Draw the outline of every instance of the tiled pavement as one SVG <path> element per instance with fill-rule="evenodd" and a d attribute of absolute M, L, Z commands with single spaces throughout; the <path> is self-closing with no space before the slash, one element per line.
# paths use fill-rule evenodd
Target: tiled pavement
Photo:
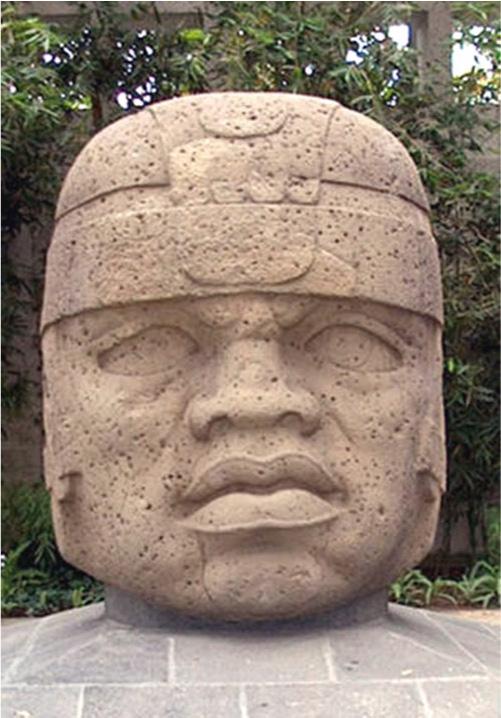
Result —
<path fill-rule="evenodd" d="M 441 614 L 393 606 L 387 618 L 345 628 L 333 628 L 326 625 L 280 626 L 263 629 L 196 629 L 180 626 L 162 630 L 129 627 L 104 618 L 102 604 L 8 626 L 2 636 L 3 667 L 2 718 L 454 718 L 501 718 L 500 649 L 499 628 L 492 625 L 452 619 Z"/>

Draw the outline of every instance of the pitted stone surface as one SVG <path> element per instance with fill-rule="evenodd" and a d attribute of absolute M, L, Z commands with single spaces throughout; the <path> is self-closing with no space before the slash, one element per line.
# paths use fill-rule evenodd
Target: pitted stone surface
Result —
<path fill-rule="evenodd" d="M 158 605 L 191 615 L 231 618 L 291 617 L 345 603 L 384 587 L 407 566 L 415 564 L 427 550 L 433 538 L 443 482 L 439 330 L 431 319 L 374 303 L 250 293 L 231 296 L 177 300 L 104 309 L 63 320 L 44 334 L 47 438 L 46 461 L 59 546 L 65 558 L 100 579 Z"/>
<path fill-rule="evenodd" d="M 216 626 L 191 629 L 182 624 L 160 629 L 132 628 L 105 618 L 102 604 L 28 622 L 3 629 L 7 675 L 2 685 L 2 718 L 171 718 L 330 718 L 337 715 L 347 718 L 489 718 L 499 715 L 499 691 L 501 672 L 492 657 L 500 653 L 500 639 L 482 625 L 448 619 L 439 614 L 393 606 L 386 617 L 344 629 L 305 622 L 300 627 L 278 623 L 272 628 Z"/>
<path fill-rule="evenodd" d="M 217 620 L 257 620 L 299 618 L 347 606 L 387 587 L 404 570 L 419 563 L 432 544 L 445 482 L 441 338 L 442 305 L 437 250 L 428 218 L 428 206 L 416 169 L 402 144 L 378 124 L 329 100 L 278 93 L 223 93 L 182 98 L 157 104 L 104 130 L 91 140 L 74 163 L 62 189 L 48 261 L 43 317 L 45 467 L 58 545 L 66 560 L 115 588 L 163 610 Z M 89 644 L 89 651 L 106 651 L 106 646 Z"/>
<path fill-rule="evenodd" d="M 330 100 L 277 93 L 218 93 L 165 101 L 109 126 L 89 142 L 68 174 L 59 200 L 56 229 L 50 251 L 43 325 L 80 311 L 118 302 L 207 295 L 205 276 L 215 266 L 210 254 L 219 248 L 219 289 L 228 293 L 237 281 L 242 285 L 268 284 L 295 279 L 287 291 L 356 297 L 364 296 L 441 318 L 442 311 L 436 252 L 427 216 L 428 204 L 415 166 L 400 141 L 375 122 Z M 305 224 L 309 227 L 308 265 L 301 256 L 297 272 L 279 258 L 281 252 L 301 251 Z M 338 283 L 338 255 L 349 254 L 355 281 Z M 343 228 L 342 245 L 322 226 Z M 287 218 L 293 229 L 269 221 L 270 213 Z M 371 232 L 372 257 L 368 255 L 362 232 Z M 183 250 L 186 234 L 190 237 L 193 262 Z M 249 224 L 254 230 L 254 241 L 244 242 Z M 398 288 L 399 274 L 406 276 L 405 288 Z M 238 251 L 231 245 L 240 238 L 243 244 Z M 336 213 L 351 209 L 340 221 Z M 297 237 L 293 230 L 296 215 L 299 228 Z M 345 201 L 347 192 L 356 203 Z M 234 268 L 240 254 L 239 272 Z"/>

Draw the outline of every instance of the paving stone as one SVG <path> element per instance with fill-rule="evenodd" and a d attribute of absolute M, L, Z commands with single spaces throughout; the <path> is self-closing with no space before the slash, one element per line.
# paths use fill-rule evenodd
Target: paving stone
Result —
<path fill-rule="evenodd" d="M 395 607 L 386 619 L 361 626 L 333 631 L 330 640 L 339 681 L 361 681 L 369 679 L 410 679 L 415 678 L 484 675 L 486 670 L 471 656 L 440 630 L 438 625 L 443 619 L 439 618 L 437 622 L 431 622 L 424 611 Z"/>
<path fill-rule="evenodd" d="M 10 687 L 2 690 L 1 712 L 2 718 L 77 718 L 77 712 L 80 688 L 55 686 L 47 687 L 28 686 L 24 687 Z"/>
<path fill-rule="evenodd" d="M 33 637 L 34 632 L 39 622 L 30 620 L 20 622 L 5 628 L 2 625 L 2 670 L 1 677 L 2 683 L 4 683 L 12 672 L 12 667 L 14 662 L 18 662 L 21 655 L 23 654 L 27 647 L 29 639 Z"/>
<path fill-rule="evenodd" d="M 20 662 L 12 678 L 12 682 L 19 683 L 54 684 L 59 683 L 105 683 L 166 681 L 168 674 L 168 637 L 161 631 L 149 631 L 131 628 L 102 619 L 102 609 L 81 613 L 71 611 L 46 619 L 37 634 L 36 641 L 28 655 Z"/>
<path fill-rule="evenodd" d="M 433 614 L 428 614 L 436 624 L 444 630 L 470 654 L 476 658 L 480 663 L 497 676 L 501 677 L 501 637 L 499 633 L 495 635 L 486 627 L 481 624 L 477 624 L 448 618 L 443 618 L 438 622 Z"/>
<path fill-rule="evenodd" d="M 463 620 L 472 621 L 483 626 L 487 630 L 492 629 L 498 636 L 501 630 L 501 613 L 500 609 L 496 607 L 486 608 L 460 608 L 452 605 L 449 607 L 430 607 L 426 610 L 433 615 L 438 614 L 444 617 L 456 620 Z"/>
<path fill-rule="evenodd" d="M 300 681 L 320 681 L 329 679 L 327 664 L 323 654 L 325 642 L 317 636 L 291 635 L 267 636 L 235 633 L 228 635 L 194 635 L 176 637 L 174 652 L 177 680 L 181 682 L 208 683 L 268 682 L 277 683 Z"/>
<path fill-rule="evenodd" d="M 12 667 L 4 684 L 4 718 L 216 718 L 397 718 L 501 718 L 497 687 L 484 665 L 496 670 L 499 640 L 484 627 L 436 615 L 430 620 L 428 612 L 392 606 L 388 618 L 340 629 L 324 624 L 236 628 L 205 628 L 174 624 L 168 629 L 135 629 L 104 618 L 102 606 L 90 606 L 3 629 L 4 663 Z M 80 685 L 86 683 L 84 713 L 74 714 Z"/>
<path fill-rule="evenodd" d="M 177 687 L 121 687 L 90 687 L 85 689 L 84 698 L 84 706 L 82 718 L 241 718 L 237 688 L 231 688 L 210 686 L 185 688 Z"/>
<path fill-rule="evenodd" d="M 499 718 L 501 714 L 501 683 L 493 681 L 450 681 L 452 682 L 430 681 L 422 685 L 432 712 L 431 718 Z"/>
<path fill-rule="evenodd" d="M 494 623 L 493 619 L 488 623 L 482 623 L 483 629 L 495 636 L 498 641 L 501 641 L 501 626 Z"/>
<path fill-rule="evenodd" d="M 246 689 L 248 718 L 427 718 L 424 707 L 415 687 L 411 685 L 385 684 L 332 685 L 272 686 L 250 687 Z"/>

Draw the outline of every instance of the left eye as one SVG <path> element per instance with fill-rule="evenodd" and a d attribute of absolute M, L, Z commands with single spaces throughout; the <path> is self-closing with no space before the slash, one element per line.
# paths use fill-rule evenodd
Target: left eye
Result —
<path fill-rule="evenodd" d="M 367 372 L 389 372 L 401 366 L 402 360 L 400 353 L 394 347 L 378 336 L 360 327 L 339 324 L 324 329 L 309 340 L 306 346 L 307 350 L 320 360 L 329 362 L 338 367 L 352 371 Z"/>
<path fill-rule="evenodd" d="M 161 372 L 168 372 L 181 364 L 186 358 L 197 350 L 197 346 L 194 340 L 186 333 L 178 328 L 165 326 L 153 326 L 125 339 L 99 354 L 98 363 L 103 370 L 113 374 L 133 376 L 144 376 Z"/>

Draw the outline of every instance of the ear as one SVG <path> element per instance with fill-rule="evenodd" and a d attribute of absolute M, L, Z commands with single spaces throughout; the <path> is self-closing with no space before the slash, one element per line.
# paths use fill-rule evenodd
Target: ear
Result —
<path fill-rule="evenodd" d="M 441 497 L 445 490 L 446 476 L 446 462 L 444 424 L 440 394 L 437 399 L 430 404 L 427 411 L 418 428 L 415 447 L 414 470 L 409 478 L 413 482 L 417 500 L 415 513 L 409 517 L 407 533 L 396 550 L 388 571 L 389 581 L 393 580 L 405 570 L 417 565 L 428 553 L 432 548 L 439 516 Z"/>
<path fill-rule="evenodd" d="M 53 488 L 55 471 L 55 465 L 53 453 L 51 448 L 48 444 L 46 439 L 46 442 L 43 451 L 44 477 L 45 485 L 50 494 Z"/>
<path fill-rule="evenodd" d="M 445 432 L 444 420 L 441 396 L 436 401 L 432 402 L 426 414 L 421 421 L 418 431 L 415 460 L 415 471 L 416 479 L 423 484 L 425 502 L 432 502 L 440 498 L 446 487 L 446 465 Z"/>
<path fill-rule="evenodd" d="M 51 447 L 47 443 L 44 448 L 44 474 L 46 487 L 54 500 L 60 503 L 72 501 L 76 494 L 76 485 L 81 480 L 82 476 L 79 471 L 62 469 L 61 462 L 56 461 Z"/>

